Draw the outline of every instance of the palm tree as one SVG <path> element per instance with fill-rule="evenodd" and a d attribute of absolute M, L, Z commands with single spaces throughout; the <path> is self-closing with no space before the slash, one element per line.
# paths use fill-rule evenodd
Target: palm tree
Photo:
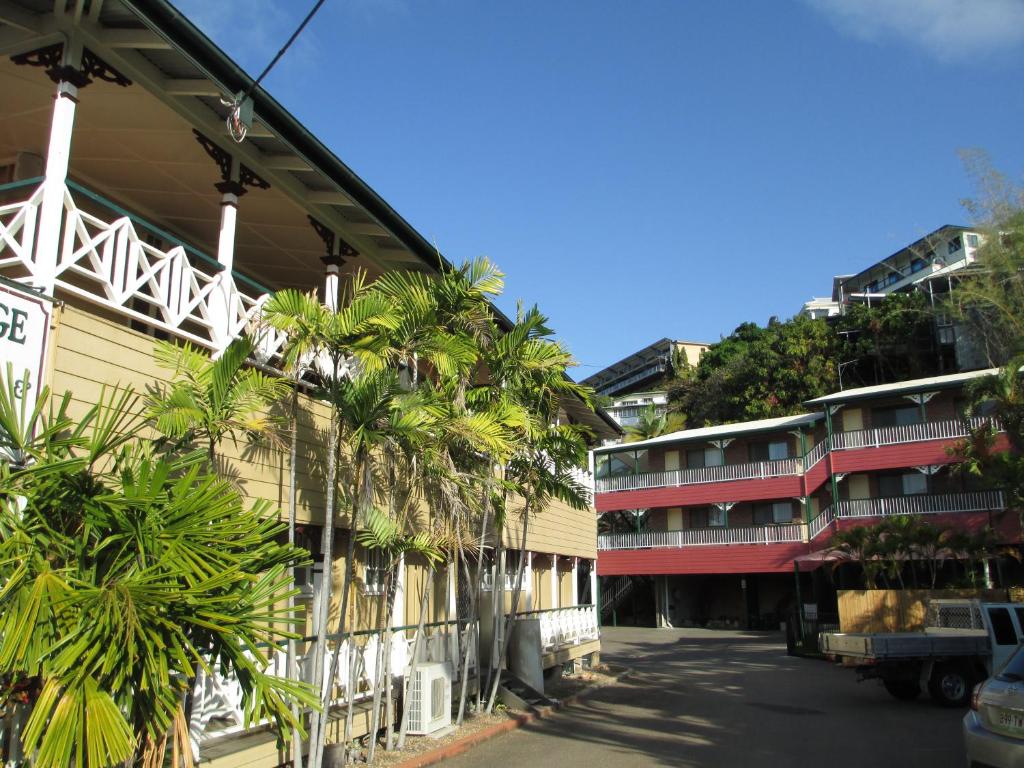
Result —
<path fill-rule="evenodd" d="M 294 371 L 299 366 L 314 370 L 320 383 L 317 394 L 328 402 L 330 411 L 327 428 L 327 467 L 325 485 L 325 516 L 321 546 L 324 568 L 321 588 L 318 595 L 315 615 L 316 641 L 313 654 L 313 679 L 320 685 L 324 679 L 331 595 L 339 442 L 341 426 L 339 419 L 340 390 L 357 370 L 372 371 L 382 368 L 385 351 L 383 330 L 397 327 L 398 319 L 390 302 L 367 289 L 365 275 L 356 272 L 343 284 L 336 313 L 322 304 L 314 293 L 306 294 L 292 290 L 277 292 L 266 304 L 263 311 L 263 322 L 288 335 L 283 358 L 287 369 Z M 329 703 L 333 685 L 328 683 L 321 690 L 324 714 L 314 710 L 311 718 L 310 765 L 318 768 L 322 763 Z M 351 580 L 351 568 L 346 568 L 340 620 L 343 626 Z M 349 550 L 354 549 L 351 536 Z"/>
<path fill-rule="evenodd" d="M 686 423 L 686 415 L 678 412 L 670 412 L 659 414 L 655 405 L 650 405 L 641 410 L 638 424 L 625 427 L 626 438 L 624 442 L 636 442 L 683 430 Z"/>
<path fill-rule="evenodd" d="M 866 589 L 874 588 L 874 567 L 869 565 L 869 561 L 872 555 L 872 548 L 876 538 L 872 529 L 867 526 L 857 526 L 847 529 L 837 531 L 832 537 L 829 544 L 829 552 L 834 552 L 843 555 L 846 561 L 858 563 L 862 568 Z M 834 567 L 838 567 L 842 561 L 838 561 Z"/>
<path fill-rule="evenodd" d="M 150 386 L 146 399 L 146 413 L 160 432 L 179 446 L 198 446 L 206 451 L 211 469 L 225 470 L 216 466 L 220 444 L 226 437 L 236 441 L 240 433 L 253 440 L 275 434 L 279 424 L 269 413 L 270 406 L 283 398 L 287 392 L 287 383 L 246 364 L 254 350 L 250 338 L 242 337 L 231 342 L 219 357 L 211 359 L 208 354 L 186 342 L 183 346 L 159 340 L 153 356 L 159 366 L 171 372 L 171 381 Z"/>
<path fill-rule="evenodd" d="M 103 390 L 97 403 L 76 420 L 69 415 L 70 393 L 51 406 L 45 389 L 31 414 L 16 400 L 11 373 L 0 379 L 0 445 L 7 460 L 0 462 L 0 679 L 8 691 L 17 686 L 27 697 L 28 716 L 22 727 L 4 738 L 38 768 L 69 766 L 160 765 L 169 739 L 175 756 L 191 764 L 184 700 L 198 667 L 233 675 L 243 691 L 246 713 L 252 720 L 271 719 L 285 740 L 291 727 L 302 727 L 290 714 L 291 699 L 312 707 L 317 700 L 306 685 L 268 675 L 261 643 L 276 643 L 282 634 L 275 626 L 291 618 L 276 606 L 288 583 L 286 570 L 304 561 L 302 551 L 276 542 L 282 528 L 265 502 L 248 507 L 229 483 L 207 472 L 205 452 L 159 452 L 141 437 L 140 399 L 130 390 Z"/>

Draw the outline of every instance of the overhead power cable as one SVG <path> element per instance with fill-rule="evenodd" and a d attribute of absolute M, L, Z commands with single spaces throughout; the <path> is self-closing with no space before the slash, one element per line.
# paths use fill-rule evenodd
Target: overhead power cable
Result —
<path fill-rule="evenodd" d="M 227 128 L 234 141 L 241 143 L 245 138 L 252 121 L 252 106 L 251 97 L 253 92 L 261 83 L 288 50 L 322 6 L 326 0 L 317 0 L 300 24 L 258 77 L 248 88 L 236 94 L 232 100 L 222 100 L 223 103 L 231 108 L 227 118 Z"/>

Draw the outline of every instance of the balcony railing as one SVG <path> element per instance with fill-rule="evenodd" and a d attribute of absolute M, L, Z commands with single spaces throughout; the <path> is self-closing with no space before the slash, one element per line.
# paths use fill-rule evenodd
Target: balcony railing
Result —
<path fill-rule="evenodd" d="M 945 494 L 922 494 L 903 496 L 839 501 L 834 507 L 836 518 L 854 518 L 917 514 L 963 513 L 985 511 L 1000 511 L 1005 509 L 1005 499 L 1002 491 L 979 491 Z"/>
<path fill-rule="evenodd" d="M 830 530 L 837 519 L 885 517 L 899 515 L 915 515 L 1001 511 L 1006 508 L 1004 492 L 993 490 L 942 494 L 927 494 L 841 501 L 828 507 L 806 525 L 806 534 L 809 541 Z M 768 544 L 804 541 L 804 526 L 798 523 L 733 528 L 717 527 L 671 531 L 654 531 L 627 533 L 603 534 L 598 537 L 598 551 L 670 548 L 710 545 L 749 544 Z"/>
<path fill-rule="evenodd" d="M 235 677 L 222 675 L 219 666 L 213 664 L 210 673 L 200 670 L 196 680 L 190 732 L 194 759 L 198 760 L 204 744 L 257 727 L 263 723 L 246 723 L 242 690 Z M 331 639 L 325 660 L 321 694 L 330 687 L 332 706 L 340 706 L 347 703 L 350 696 L 357 702 L 371 697 L 378 663 L 383 663 L 383 633 L 379 631 L 361 631 L 345 636 L 340 645 Z M 439 622 L 426 625 L 418 656 L 421 662 L 450 662 L 455 680 L 459 675 L 460 646 L 467 638 L 465 629 L 460 639 L 455 622 Z M 288 671 L 285 649 L 274 648 L 269 656 L 267 672 L 276 676 L 313 683 L 313 640 L 305 654 L 297 656 L 295 670 Z M 396 680 L 404 675 L 411 658 L 416 627 L 397 627 L 392 635 L 390 667 Z M 475 671 L 475 644 L 470 645 L 469 668 Z M 334 678 L 329 677 L 334 654 L 338 654 L 337 672 Z"/>
<path fill-rule="evenodd" d="M 542 651 L 550 651 L 567 646 L 578 645 L 584 642 L 599 639 L 600 633 L 595 605 L 581 605 L 572 607 L 517 613 L 517 619 L 538 619 L 540 624 L 540 634 Z"/>
<path fill-rule="evenodd" d="M 803 474 L 826 457 L 829 451 L 827 441 L 822 441 L 812 448 L 802 459 L 796 458 L 780 460 L 636 474 L 602 478 L 596 480 L 596 492 L 600 493 L 702 484 L 749 479 L 762 479 Z M 984 417 L 972 417 L 967 419 L 948 420 L 901 426 L 835 433 L 832 437 L 833 450 L 851 450 L 937 440 L 951 440 L 965 437 L 972 431 L 991 422 Z M 1001 431 L 1001 425 L 992 421 L 994 429 Z"/>
<path fill-rule="evenodd" d="M 949 420 L 847 432 L 838 432 L 832 435 L 833 450 L 856 449 L 936 440 L 961 438 L 967 436 L 970 430 L 983 426 L 988 420 L 983 417 L 974 417 L 967 419 Z"/>
<path fill-rule="evenodd" d="M 616 491 L 645 489 L 752 479 L 761 479 L 797 475 L 801 472 L 802 460 L 794 458 L 779 460 L 757 462 L 645 473 L 598 479 L 595 484 L 597 493 Z"/>
<path fill-rule="evenodd" d="M 845 500 L 829 506 L 808 524 L 808 538 L 813 540 L 824 532 L 829 531 L 837 519 L 855 519 L 894 516 L 1002 511 L 1006 508 L 1004 492 L 995 490 L 939 494 L 925 494 L 867 499 Z"/>
<path fill-rule="evenodd" d="M 269 295 L 264 288 L 242 276 L 223 270 L 218 262 L 70 180 L 63 188 L 63 218 L 56 267 L 42 264 L 38 250 L 40 216 L 44 186 L 36 180 L 0 186 L 6 196 L 26 192 L 22 201 L 0 205 L 0 274 L 40 285 L 53 284 L 55 289 L 104 307 L 145 326 L 161 330 L 209 349 L 220 350 L 235 337 L 246 333 L 257 341 L 257 356 L 267 361 L 280 351 L 285 337 L 260 324 L 262 307 Z M 248 282 L 257 290 L 245 294 L 237 283 Z M 154 238 L 164 245 L 152 245 Z M 89 211 L 103 211 L 102 216 Z"/>
<path fill-rule="evenodd" d="M 741 544 L 767 544 L 803 541 L 803 526 L 797 523 L 786 524 L 731 528 L 727 527 L 717 527 L 671 531 L 659 531 L 613 534 L 603 534 L 598 537 L 598 549 L 602 551 L 632 549 L 676 548 L 695 546 Z"/>

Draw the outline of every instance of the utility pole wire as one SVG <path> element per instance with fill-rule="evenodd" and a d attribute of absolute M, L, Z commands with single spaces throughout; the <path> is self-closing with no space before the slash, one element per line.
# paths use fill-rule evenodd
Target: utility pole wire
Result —
<path fill-rule="evenodd" d="M 245 91 L 239 93 L 231 102 L 222 100 L 224 104 L 231 107 L 227 120 L 228 131 L 236 143 L 241 143 L 245 139 L 249 126 L 247 121 L 243 119 L 242 114 L 243 107 L 250 98 L 253 92 L 261 83 L 288 50 L 322 6 L 326 0 L 317 0 L 300 24 L 262 72 L 249 86 Z M 249 117 L 251 121 L 251 110 Z"/>

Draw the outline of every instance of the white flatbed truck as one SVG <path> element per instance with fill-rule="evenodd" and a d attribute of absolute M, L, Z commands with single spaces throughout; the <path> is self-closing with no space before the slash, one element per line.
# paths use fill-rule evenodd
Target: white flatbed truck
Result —
<path fill-rule="evenodd" d="M 926 688 L 934 700 L 944 706 L 962 706 L 967 704 L 973 685 L 999 669 L 1024 638 L 1024 605 L 1011 603 L 983 603 L 976 600 L 933 600 L 929 605 L 927 627 L 920 632 L 878 633 L 824 633 L 819 646 L 825 654 L 855 668 L 859 680 L 879 679 L 887 691 L 898 700 L 913 700 Z"/>

